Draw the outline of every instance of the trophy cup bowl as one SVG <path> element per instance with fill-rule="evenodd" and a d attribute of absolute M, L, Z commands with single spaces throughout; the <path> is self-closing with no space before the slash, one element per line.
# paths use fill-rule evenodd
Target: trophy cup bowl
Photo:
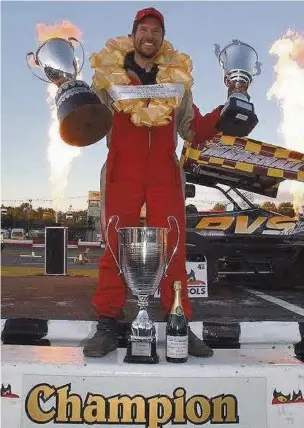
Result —
<path fill-rule="evenodd" d="M 28 65 L 34 75 L 41 80 L 48 83 L 53 83 L 59 88 L 55 98 L 58 119 L 60 124 L 59 129 L 60 135 L 63 141 L 70 145 L 80 147 L 92 144 L 100 140 L 109 132 L 112 122 L 112 115 L 109 109 L 100 100 L 96 93 L 84 82 L 76 79 L 81 71 L 84 61 L 84 51 L 81 43 L 76 39 L 72 37 L 66 39 L 55 37 L 47 40 L 40 45 L 35 54 L 33 52 L 29 52 L 26 57 Z M 82 65 L 79 67 L 76 59 L 74 47 L 72 42 L 77 43 L 81 46 L 83 58 L 82 59 Z M 37 66 L 42 73 L 44 77 L 41 77 L 32 71 Z"/>
<path fill-rule="evenodd" d="M 119 220 L 118 216 L 113 216 L 109 221 L 106 236 L 106 241 L 118 267 L 120 275 L 122 274 L 128 287 L 132 293 L 138 300 L 139 311 L 131 326 L 131 332 L 128 338 L 127 352 L 124 361 L 130 363 L 158 363 L 159 359 L 156 348 L 156 332 L 154 323 L 149 317 L 147 309 L 149 297 L 155 293 L 163 276 L 166 272 L 178 247 L 179 241 L 179 230 L 177 220 L 172 216 L 168 216 L 169 229 L 152 227 L 132 227 L 116 228 Z M 175 222 L 177 227 L 178 235 L 177 241 L 169 261 L 167 263 L 167 236 L 171 229 L 170 221 L 171 217 Z M 118 234 L 118 262 L 108 241 L 108 229 L 110 224 L 115 217 L 117 220 L 115 228 Z"/>
<path fill-rule="evenodd" d="M 253 77 L 261 73 L 261 64 L 258 60 L 257 52 L 251 46 L 236 39 L 235 38 L 232 42 L 221 50 L 219 45 L 215 45 L 215 54 L 224 72 L 224 82 L 228 89 L 228 100 L 221 112 L 221 118 L 218 125 L 219 130 L 228 135 L 241 137 L 249 134 L 259 121 L 254 111 L 254 105 L 249 102 L 250 98 L 247 92 L 248 88 L 253 81 Z"/>

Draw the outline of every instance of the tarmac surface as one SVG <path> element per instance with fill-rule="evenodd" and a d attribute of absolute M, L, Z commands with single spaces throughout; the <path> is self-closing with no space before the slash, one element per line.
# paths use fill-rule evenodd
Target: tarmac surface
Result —
<path fill-rule="evenodd" d="M 43 275 L 7 276 L 2 276 L 2 318 L 30 318 L 53 319 L 86 320 L 95 320 L 97 316 L 91 305 L 91 298 L 98 282 L 97 278 L 89 277 L 84 275 L 82 269 L 98 270 L 98 260 L 103 251 L 99 248 L 89 249 L 89 256 L 92 262 L 82 265 L 75 265 L 75 259 L 80 252 L 76 249 L 68 249 L 68 276 L 47 276 Z M 249 321 L 271 321 L 304 322 L 304 281 L 295 288 L 290 288 L 288 282 L 284 288 L 260 288 L 258 283 L 253 284 L 248 280 L 228 281 L 221 278 L 209 292 L 209 298 L 201 297 L 192 299 L 193 309 L 193 321 L 201 321 L 221 323 L 229 323 Z M 44 248 L 34 248 L 35 256 L 42 256 L 37 258 L 30 257 L 32 248 L 12 247 L 5 246 L 2 252 L 2 267 L 13 266 L 22 266 L 43 267 Z M 149 313 L 153 321 L 163 321 L 164 315 L 161 309 L 159 299 L 150 298 Z M 126 321 L 133 320 L 138 310 L 136 299 L 129 293 L 126 304 Z M 72 267 L 75 274 L 75 267 L 80 274 L 69 275 L 69 271 Z"/>

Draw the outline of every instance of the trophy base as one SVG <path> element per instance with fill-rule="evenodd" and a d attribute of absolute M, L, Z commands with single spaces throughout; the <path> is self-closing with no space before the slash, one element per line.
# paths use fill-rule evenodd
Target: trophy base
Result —
<path fill-rule="evenodd" d="M 69 145 L 79 147 L 87 146 L 95 143 L 102 139 L 109 131 L 112 125 L 112 114 L 106 105 L 102 104 L 96 93 L 92 91 L 88 85 L 84 82 L 77 80 L 64 83 L 58 90 L 56 97 L 57 114 L 60 125 L 59 130 L 62 140 Z"/>
<path fill-rule="evenodd" d="M 217 125 L 217 127 L 223 134 L 233 136 L 243 137 L 248 135 L 254 128 L 258 124 L 258 119 L 254 111 L 254 107 L 252 103 L 236 98 L 232 96 L 228 101 L 224 107 L 221 113 L 221 117 Z"/>
<path fill-rule="evenodd" d="M 142 364 L 155 364 L 159 363 L 159 357 L 156 351 L 156 340 L 151 342 L 145 341 L 132 341 L 130 339 L 127 348 L 127 352 L 123 362 L 129 363 Z"/>

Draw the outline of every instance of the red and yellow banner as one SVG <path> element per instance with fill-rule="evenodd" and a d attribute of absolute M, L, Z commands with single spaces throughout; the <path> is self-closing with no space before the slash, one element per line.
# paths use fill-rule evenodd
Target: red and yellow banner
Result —
<path fill-rule="evenodd" d="M 186 171 L 189 169 L 193 170 L 193 166 L 206 165 L 236 172 L 237 171 L 267 177 L 274 177 L 282 180 L 286 179 L 291 180 L 304 181 L 304 154 L 298 152 L 248 138 L 243 138 L 219 135 L 196 147 L 192 147 L 190 142 L 185 141 L 180 161 L 181 165 Z"/>

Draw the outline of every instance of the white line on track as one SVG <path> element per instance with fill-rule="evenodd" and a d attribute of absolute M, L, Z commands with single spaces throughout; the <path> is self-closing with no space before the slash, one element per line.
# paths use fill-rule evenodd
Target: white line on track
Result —
<path fill-rule="evenodd" d="M 263 299 L 279 306 L 294 313 L 304 316 L 304 309 L 296 305 L 287 302 L 281 299 L 271 296 L 268 295 L 259 291 L 244 288 L 246 291 Z"/>

